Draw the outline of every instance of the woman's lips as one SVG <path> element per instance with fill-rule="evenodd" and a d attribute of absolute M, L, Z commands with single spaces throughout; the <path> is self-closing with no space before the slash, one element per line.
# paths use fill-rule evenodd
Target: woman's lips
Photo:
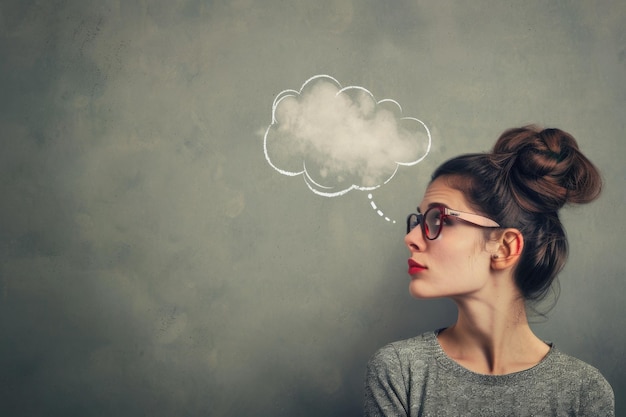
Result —
<path fill-rule="evenodd" d="M 408 267 L 409 265 L 408 271 L 409 275 L 415 275 L 425 270 L 427 268 L 412 259 L 408 259 Z"/>

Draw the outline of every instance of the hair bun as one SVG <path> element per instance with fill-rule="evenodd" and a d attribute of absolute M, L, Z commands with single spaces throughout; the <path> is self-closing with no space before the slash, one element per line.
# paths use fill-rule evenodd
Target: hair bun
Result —
<path fill-rule="evenodd" d="M 534 125 L 506 130 L 495 144 L 491 158 L 503 171 L 502 180 L 507 182 L 519 205 L 530 212 L 554 212 L 567 203 L 588 203 L 599 196 L 603 184 L 599 171 L 580 151 L 576 140 L 568 133 L 556 128 L 542 129 Z"/>

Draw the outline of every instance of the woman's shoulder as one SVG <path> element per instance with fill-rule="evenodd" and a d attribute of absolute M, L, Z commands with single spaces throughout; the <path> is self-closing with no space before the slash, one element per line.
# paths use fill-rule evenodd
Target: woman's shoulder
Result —
<path fill-rule="evenodd" d="M 584 361 L 561 351 L 553 346 L 551 354 L 551 360 L 547 363 L 548 367 L 553 368 L 555 375 L 565 377 L 569 380 L 578 384 L 591 385 L 595 385 L 601 388 L 612 391 L 611 387 L 599 369 Z"/>
<path fill-rule="evenodd" d="M 377 381 L 395 381 L 399 383 L 404 380 L 407 376 L 411 375 L 413 380 L 421 380 L 428 374 L 431 367 L 435 365 L 437 354 L 437 349 L 438 343 L 436 337 L 436 332 L 428 332 L 412 338 L 392 342 L 381 348 L 369 359 L 367 370 L 368 380 Z"/>
<path fill-rule="evenodd" d="M 397 362 L 413 361 L 416 359 L 424 359 L 430 357 L 434 357 L 438 351 L 438 343 L 436 337 L 436 332 L 430 331 L 414 337 L 389 343 L 385 346 L 379 349 L 373 356 L 371 360 L 375 361 L 390 362 L 388 361 Z"/>
<path fill-rule="evenodd" d="M 592 365 L 582 360 L 563 352 L 554 346 L 552 349 L 550 365 L 553 367 L 558 368 L 571 375 L 578 377 L 604 378 L 599 370 Z"/>
<path fill-rule="evenodd" d="M 601 415 L 613 416 L 615 400 L 613 389 L 609 383 L 598 369 L 590 364 L 560 351 L 553 347 L 553 351 L 550 360 L 546 364 L 548 368 L 546 374 L 551 375 L 552 381 L 562 395 L 568 395 L 568 393 L 577 393 L 579 406 L 582 411 L 580 415 Z"/>

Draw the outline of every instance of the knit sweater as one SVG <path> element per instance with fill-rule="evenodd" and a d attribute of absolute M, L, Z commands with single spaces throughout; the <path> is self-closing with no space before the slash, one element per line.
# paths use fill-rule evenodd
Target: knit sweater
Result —
<path fill-rule="evenodd" d="M 505 375 L 486 375 L 475 373 L 461 366 L 446 355 L 438 342 L 435 332 L 429 332 L 417 337 L 392 343 L 382 348 L 369 361 L 366 379 L 365 416 L 543 416 L 614 416 L 614 395 L 610 385 L 596 368 L 561 352 L 553 346 L 541 362 L 530 369 Z"/>

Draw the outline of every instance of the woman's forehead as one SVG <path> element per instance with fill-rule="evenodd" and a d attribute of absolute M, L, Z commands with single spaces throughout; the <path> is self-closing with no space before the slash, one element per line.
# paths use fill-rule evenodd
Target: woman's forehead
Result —
<path fill-rule="evenodd" d="M 450 186 L 449 182 L 443 177 L 439 177 L 430 183 L 424 194 L 423 198 L 419 206 L 420 210 L 423 212 L 431 206 L 441 204 L 454 209 L 462 211 L 472 211 L 463 193 L 459 190 Z"/>

